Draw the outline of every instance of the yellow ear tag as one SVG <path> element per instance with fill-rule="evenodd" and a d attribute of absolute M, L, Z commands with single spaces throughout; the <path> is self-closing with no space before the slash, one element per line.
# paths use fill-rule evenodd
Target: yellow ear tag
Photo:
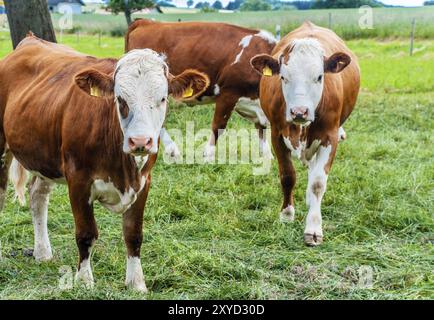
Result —
<path fill-rule="evenodd" d="M 100 97 L 101 95 L 100 91 L 98 87 L 91 87 L 90 91 L 90 95 L 96 97 Z"/>
<path fill-rule="evenodd" d="M 184 98 L 188 98 L 192 96 L 193 94 L 193 90 L 191 85 L 190 87 L 185 90 L 182 97 Z"/>
<path fill-rule="evenodd" d="M 267 66 L 265 66 L 263 70 L 263 75 L 266 76 L 272 76 L 272 72 L 271 68 L 270 68 Z"/>

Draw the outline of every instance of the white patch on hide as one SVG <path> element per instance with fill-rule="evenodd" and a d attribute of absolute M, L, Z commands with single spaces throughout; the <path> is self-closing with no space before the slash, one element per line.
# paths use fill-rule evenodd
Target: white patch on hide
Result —
<path fill-rule="evenodd" d="M 238 113 L 244 118 L 256 124 L 260 124 L 261 126 L 265 127 L 269 126 L 269 122 L 259 103 L 259 99 L 252 100 L 252 99 L 244 97 L 240 97 L 234 109 Z"/>
<path fill-rule="evenodd" d="M 136 192 L 131 186 L 123 193 L 118 189 L 114 185 L 112 181 L 106 182 L 101 179 L 95 179 L 91 187 L 91 194 L 89 200 L 89 204 L 96 200 L 100 202 L 102 206 L 116 213 L 123 213 L 130 208 L 131 205 L 135 202 L 137 198 L 137 194 L 143 189 L 144 185 L 143 181 L 145 181 L 142 175 L 141 183 L 142 181 L 140 190 Z"/>
<path fill-rule="evenodd" d="M 275 37 L 269 32 L 264 30 L 262 30 L 258 33 L 254 35 L 260 37 L 263 39 L 267 41 L 271 44 L 273 44 L 277 43 L 277 41 Z"/>

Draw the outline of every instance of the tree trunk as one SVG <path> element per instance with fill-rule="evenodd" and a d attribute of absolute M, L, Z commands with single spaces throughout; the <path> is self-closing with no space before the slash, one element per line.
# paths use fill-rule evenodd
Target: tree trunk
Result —
<path fill-rule="evenodd" d="M 51 42 L 56 42 L 56 36 L 53 27 L 50 13 L 48 9 L 47 0 L 6 0 L 4 1 L 7 13 L 11 36 L 14 50 L 21 40 L 25 38 L 29 31 L 32 31 L 38 37 Z"/>
<path fill-rule="evenodd" d="M 127 22 L 128 26 L 131 25 L 132 21 L 132 14 L 129 8 L 127 7 L 125 7 L 125 15 Z"/>

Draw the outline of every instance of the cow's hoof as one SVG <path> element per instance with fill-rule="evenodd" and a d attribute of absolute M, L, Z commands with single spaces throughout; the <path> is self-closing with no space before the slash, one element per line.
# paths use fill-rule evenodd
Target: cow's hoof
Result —
<path fill-rule="evenodd" d="M 323 236 L 321 235 L 306 233 L 304 235 L 304 241 L 307 246 L 316 246 L 320 245 L 323 241 Z"/>
<path fill-rule="evenodd" d="M 147 290 L 143 274 L 140 258 L 138 257 L 128 257 L 127 262 L 127 267 L 125 285 L 127 288 L 144 293 L 147 293 Z"/>
<path fill-rule="evenodd" d="M 180 158 L 181 154 L 181 153 L 176 143 L 172 143 L 166 146 L 165 147 L 165 154 L 172 158 L 172 159 L 176 160 Z"/>
<path fill-rule="evenodd" d="M 85 287 L 87 289 L 93 289 L 94 285 L 94 280 L 93 276 L 92 271 L 89 266 L 84 267 L 82 266 L 75 276 L 75 282 L 77 285 L 81 285 Z"/>
<path fill-rule="evenodd" d="M 50 247 L 46 247 L 40 248 L 41 247 L 36 247 L 33 251 L 32 256 L 33 254 L 33 256 L 37 262 L 44 262 L 52 260 L 53 257 L 51 248 Z"/>
<path fill-rule="evenodd" d="M 216 147 L 214 146 L 207 145 L 205 148 L 203 153 L 203 157 L 204 163 L 214 163 L 215 161 L 215 151 Z"/>
<path fill-rule="evenodd" d="M 280 222 L 283 223 L 289 223 L 294 221 L 295 211 L 294 207 L 290 205 L 290 206 L 287 207 L 280 212 Z"/>
<path fill-rule="evenodd" d="M 140 283 L 132 282 L 131 282 L 127 284 L 126 285 L 127 288 L 141 293 L 146 294 L 148 293 L 148 290 L 144 281 Z"/>
<path fill-rule="evenodd" d="M 264 152 L 262 155 L 264 159 L 269 160 L 274 160 L 274 157 L 271 151 L 271 150 Z"/>

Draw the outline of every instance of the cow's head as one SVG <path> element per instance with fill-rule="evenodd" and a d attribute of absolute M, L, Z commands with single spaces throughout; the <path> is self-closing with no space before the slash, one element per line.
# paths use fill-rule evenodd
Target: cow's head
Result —
<path fill-rule="evenodd" d="M 282 92 L 286 105 L 285 116 L 288 123 L 292 122 L 302 124 L 313 122 L 315 118 L 315 112 L 321 100 L 324 88 L 324 77 L 325 73 L 340 73 L 351 62 L 351 58 L 346 54 L 342 52 L 335 53 L 329 57 L 325 57 L 323 48 L 317 40 L 312 38 L 306 38 L 293 41 L 283 52 L 278 59 L 266 54 L 261 54 L 252 58 L 251 65 L 256 71 L 265 76 L 272 76 L 276 75 L 280 76 L 282 88 Z"/>
<path fill-rule="evenodd" d="M 76 76 L 76 84 L 88 94 L 98 98 L 105 98 L 110 97 L 114 98 L 123 135 L 123 151 L 134 155 L 149 154 L 155 154 L 158 150 L 158 138 L 166 115 L 168 93 L 178 100 L 189 99 L 196 97 L 205 91 L 209 84 L 209 80 L 207 76 L 195 70 L 187 70 L 177 76 L 170 75 L 164 56 L 149 49 L 132 50 L 121 58 L 118 62 L 113 76 L 102 73 L 94 69 L 85 70 Z"/>

